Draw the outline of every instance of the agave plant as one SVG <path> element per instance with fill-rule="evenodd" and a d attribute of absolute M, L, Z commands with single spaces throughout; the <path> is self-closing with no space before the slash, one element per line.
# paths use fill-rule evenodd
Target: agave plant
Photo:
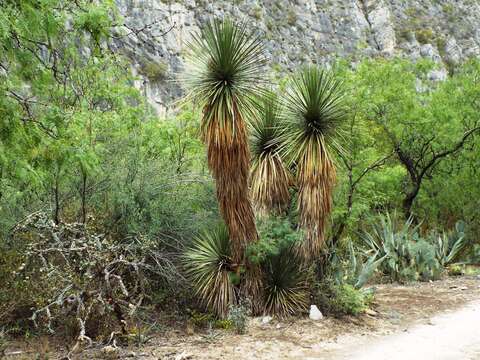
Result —
<path fill-rule="evenodd" d="M 465 236 L 465 226 L 464 222 L 460 221 L 455 224 L 455 228 L 452 231 L 439 233 L 434 231 L 430 236 L 430 241 L 435 247 L 436 257 L 442 266 L 452 265 L 468 244 L 468 240 Z"/>
<path fill-rule="evenodd" d="M 387 213 L 380 216 L 380 222 L 372 224 L 372 231 L 365 231 L 361 234 L 361 238 L 368 249 L 366 253 L 370 256 L 369 262 L 374 263 L 379 262 L 377 265 L 381 271 L 395 281 L 406 282 L 416 280 L 425 280 L 437 279 L 441 274 L 443 267 L 436 257 L 436 250 L 434 245 L 419 236 L 418 231 L 420 225 L 413 225 L 413 221 L 411 217 L 404 222 L 400 221 L 394 213 L 393 217 Z"/>
<path fill-rule="evenodd" d="M 266 215 L 270 213 L 281 214 L 289 204 L 289 185 L 291 182 L 291 176 L 282 159 L 279 152 L 279 124 L 281 111 L 279 102 L 275 94 L 269 93 L 264 100 L 259 119 L 252 124 L 250 147 L 252 155 L 252 163 L 250 189 L 251 193 L 251 198 L 258 214 L 262 215 Z"/>
<path fill-rule="evenodd" d="M 258 107 L 256 99 L 262 96 L 265 56 L 260 38 L 249 33 L 245 25 L 235 25 L 231 20 L 213 20 L 205 25 L 200 34 L 194 34 L 192 40 L 188 45 L 188 68 L 185 78 L 185 83 L 189 91 L 187 98 L 199 104 L 203 109 L 201 129 L 202 137 L 207 147 L 208 165 L 216 181 L 217 196 L 221 214 L 228 228 L 232 247 L 232 255 L 237 264 L 245 261 L 245 250 L 248 244 L 257 240 L 258 236 L 255 225 L 253 210 L 249 198 L 248 184 L 250 165 L 250 158 L 247 134 L 247 123 L 256 113 Z M 252 266 L 247 270 L 245 291 L 248 296 L 255 296 L 260 290 L 258 269 Z"/>
<path fill-rule="evenodd" d="M 204 233 L 195 239 L 192 245 L 186 251 L 183 258 L 186 274 L 190 280 L 195 290 L 195 295 L 200 298 L 203 304 L 208 308 L 212 309 L 218 316 L 223 317 L 227 315 L 229 306 L 236 303 L 235 281 L 238 268 L 234 263 L 231 255 L 230 242 L 228 230 L 223 223 L 215 229 Z"/>
<path fill-rule="evenodd" d="M 298 208 L 300 215 L 300 224 L 305 230 L 305 239 L 300 249 L 305 259 L 309 259 L 318 256 L 324 242 L 326 221 L 331 211 L 333 186 L 336 180 L 336 170 L 332 156 L 332 151 L 341 151 L 340 141 L 342 130 L 341 125 L 345 116 L 343 101 L 343 94 L 340 82 L 335 79 L 332 74 L 313 66 L 304 68 L 300 73 L 291 80 L 286 97 L 286 110 L 281 138 L 283 154 L 291 164 L 295 164 L 297 170 L 296 179 L 298 187 Z"/>
<path fill-rule="evenodd" d="M 309 301 L 309 293 L 307 284 L 308 276 L 308 270 L 302 265 L 302 261 L 295 252 L 291 246 L 283 249 L 277 254 L 272 254 L 266 259 L 265 266 L 265 312 L 279 316 L 285 316 L 294 314 L 303 311 L 308 307 Z"/>

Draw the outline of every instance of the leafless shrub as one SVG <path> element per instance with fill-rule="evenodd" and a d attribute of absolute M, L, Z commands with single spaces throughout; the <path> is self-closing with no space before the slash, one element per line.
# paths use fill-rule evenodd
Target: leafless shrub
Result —
<path fill-rule="evenodd" d="M 147 295 L 151 279 L 161 279 L 166 283 L 178 281 L 178 274 L 174 265 L 166 254 L 159 252 L 149 239 L 139 236 L 129 238 L 119 242 L 101 234 L 95 234 L 82 223 L 65 223 L 55 224 L 45 213 L 34 213 L 14 228 L 14 238 L 27 242 L 27 249 L 24 263 L 19 270 L 32 288 L 38 298 L 36 302 L 40 304 L 33 312 L 31 319 L 36 326 L 44 326 L 52 333 L 59 327 L 70 319 L 75 325 L 76 349 L 81 343 L 93 344 L 93 337 L 87 323 L 98 323 L 99 319 L 108 319 L 113 326 L 109 326 L 110 342 L 119 334 L 128 332 L 128 321 L 132 319 Z"/>

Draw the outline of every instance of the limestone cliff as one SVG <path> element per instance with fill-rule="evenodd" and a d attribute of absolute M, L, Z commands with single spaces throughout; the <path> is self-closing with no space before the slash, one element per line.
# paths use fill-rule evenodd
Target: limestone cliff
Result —
<path fill-rule="evenodd" d="M 181 86 L 173 80 L 182 71 L 185 40 L 211 17 L 227 15 L 234 19 L 247 22 L 252 29 L 263 36 L 273 72 L 287 72 L 307 62 L 327 63 L 336 58 L 346 58 L 354 62 L 364 57 L 383 56 L 404 56 L 412 58 L 427 57 L 440 64 L 440 69 L 431 73 L 431 77 L 440 80 L 446 76 L 448 70 L 469 57 L 480 55 L 480 0 L 251 0 L 209 1 L 203 0 L 117 0 L 117 5 L 129 28 L 126 46 L 122 45 L 132 60 L 133 67 L 143 78 L 138 85 L 161 114 L 167 111 L 172 101 L 182 94 Z"/>

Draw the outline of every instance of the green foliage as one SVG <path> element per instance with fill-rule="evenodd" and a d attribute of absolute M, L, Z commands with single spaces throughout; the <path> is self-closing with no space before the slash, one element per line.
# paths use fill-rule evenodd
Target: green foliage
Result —
<path fill-rule="evenodd" d="M 468 244 L 468 240 L 465 236 L 465 222 L 457 222 L 455 225 L 455 229 L 449 232 L 436 233 L 434 230 L 430 235 L 429 241 L 434 244 L 436 251 L 436 257 L 441 266 L 445 267 L 453 263 L 459 256 Z"/>
<path fill-rule="evenodd" d="M 304 68 L 297 76 L 292 78 L 290 86 L 285 97 L 285 114 L 282 126 L 283 130 L 281 137 L 281 141 L 283 148 L 284 156 L 292 162 L 300 162 L 302 157 L 307 155 L 320 157 L 320 149 L 331 150 L 341 153 L 341 147 L 338 138 L 341 132 L 341 126 L 345 118 L 345 109 L 342 103 L 344 95 L 340 82 L 331 73 L 314 66 Z"/>
<path fill-rule="evenodd" d="M 283 250 L 292 248 L 296 244 L 302 240 L 302 233 L 292 227 L 292 225 L 288 219 L 280 217 L 271 217 L 259 220 L 258 225 L 259 237 L 259 241 L 249 246 L 247 250 L 247 255 L 250 261 L 258 264 L 264 262 L 269 257 L 279 255 Z"/>
<path fill-rule="evenodd" d="M 365 296 L 362 292 L 356 289 L 353 286 L 346 284 L 345 284 L 334 287 L 334 292 L 333 290 L 334 298 L 332 305 L 333 311 L 337 313 L 341 313 L 353 315 L 357 315 L 361 313 L 366 309 Z"/>
<path fill-rule="evenodd" d="M 339 315 L 358 315 L 363 312 L 368 308 L 368 304 L 372 301 L 373 295 L 365 290 L 360 290 L 348 284 L 336 284 L 328 282 L 328 281 L 318 286 L 316 290 L 315 297 L 315 301 L 324 312 L 328 314 Z"/>
<path fill-rule="evenodd" d="M 145 76 L 152 81 L 159 81 L 164 80 L 167 76 L 168 64 L 164 62 L 154 61 L 143 62 L 140 66 L 140 73 Z"/>
<path fill-rule="evenodd" d="M 454 264 L 448 267 L 448 274 L 451 276 L 460 276 L 465 274 L 465 266 L 460 264 Z"/>
<path fill-rule="evenodd" d="M 430 44 L 434 43 L 434 34 L 432 29 L 428 28 L 423 28 L 415 31 L 415 35 L 417 40 L 420 44 L 425 44 L 430 43 Z"/>
<path fill-rule="evenodd" d="M 230 305 L 228 313 L 228 321 L 231 323 L 237 334 L 245 334 L 247 330 L 248 324 L 249 307 L 245 303 L 241 302 L 238 304 L 234 304 Z"/>
<path fill-rule="evenodd" d="M 140 239 L 135 251 L 162 253 L 167 262 L 175 261 L 197 230 L 218 220 L 213 184 L 205 169 L 205 161 L 197 135 L 197 115 L 186 107 L 166 121 L 153 118 L 146 102 L 133 86 L 134 80 L 127 60 L 120 55 L 111 53 L 108 44 L 118 22 L 116 9 L 111 1 L 102 2 L 49 0 L 35 3 L 28 1 L 12 2 L 0 9 L 1 26 L 0 35 L 0 62 L 7 71 L 0 73 L 0 269 L 2 291 L 0 297 L 0 322 L 18 327 L 22 331 L 29 328 L 32 311 L 46 305 L 64 284 L 59 276 L 62 272 L 70 277 L 79 292 L 82 288 L 105 284 L 100 281 L 92 282 L 88 271 L 72 273 L 58 261 L 52 261 L 50 270 L 56 277 L 47 281 L 38 261 L 29 263 L 28 276 L 24 267 L 26 250 L 37 237 L 39 230 L 34 230 L 21 241 L 12 241 L 12 231 L 20 221 L 39 210 L 45 210 L 53 224 L 73 223 L 87 227 L 90 235 L 109 238 L 89 254 L 98 266 L 127 250 L 125 239 Z M 168 307 L 184 306 L 185 300 L 177 299 L 185 285 L 178 276 L 174 289 L 166 285 L 163 277 L 149 273 L 143 301 L 148 304 L 158 292 L 169 299 Z M 99 322 L 95 325 L 100 332 L 117 324 L 110 310 L 103 316 L 91 316 Z M 69 316 L 61 325 L 74 335 L 78 332 L 78 321 Z M 59 313 L 65 310 L 61 304 L 52 308 L 53 326 Z M 153 266 L 159 270 L 163 260 Z M 44 323 L 45 317 L 43 312 L 39 323 Z M 111 249 L 124 244 L 120 251 Z"/>
<path fill-rule="evenodd" d="M 386 275 L 395 281 L 405 282 L 419 280 L 429 280 L 436 279 L 440 276 L 443 269 L 441 265 L 436 258 L 435 247 L 423 239 L 419 238 L 417 231 L 418 227 L 412 225 L 412 218 L 401 224 L 394 215 L 393 219 L 388 213 L 380 216 L 378 224 L 373 224 L 370 232 L 366 231 L 362 234 L 362 239 L 367 247 L 370 256 L 375 259 L 383 259 L 379 265 L 380 270 Z"/>
<path fill-rule="evenodd" d="M 188 55 L 189 61 L 184 81 L 189 90 L 188 98 L 198 102 L 201 108 L 210 105 L 204 114 L 203 132 L 213 120 L 222 123 L 228 119 L 235 119 L 239 113 L 245 120 L 252 117 L 256 108 L 256 98 L 262 94 L 263 70 L 266 60 L 264 56 L 262 44 L 260 38 L 249 33 L 246 24 L 237 25 L 229 19 L 220 20 L 215 19 L 207 23 L 200 34 L 194 34 L 192 40 L 188 45 L 189 51 Z M 233 108 L 231 104 L 236 104 Z"/>
<path fill-rule="evenodd" d="M 57 299 L 80 298 L 81 289 L 105 296 L 108 286 L 97 270 L 123 255 L 122 261 L 149 259 L 149 270 L 140 275 L 145 297 L 130 296 L 137 271 L 123 263 L 115 267 L 114 274 L 124 277 L 129 297 L 114 280 L 109 291 L 126 303 L 141 297 L 146 304 L 186 303 L 179 294 L 187 288 L 173 265 L 183 252 L 187 277 L 203 304 L 229 319 L 218 320 L 211 314 L 201 321 L 217 322 L 219 327 L 245 329 L 247 310 L 229 306 L 237 302 L 236 286 L 242 276 L 243 266 L 231 263 L 228 234 L 221 228 L 191 241 L 200 228 L 210 228 L 219 220 L 214 185 L 206 171 L 204 151 L 196 135 L 201 114 L 191 111 L 189 104 L 169 118 L 158 120 L 135 87 L 128 60 L 110 51 L 112 37 L 121 42 L 121 21 L 113 1 L 20 0 L 4 2 L 0 9 L 0 284 L 0 322 L 21 331 L 31 325 L 32 309 L 44 309 L 37 313 L 38 324 L 50 325 L 45 306 L 51 305 L 52 326 L 77 335 L 79 323 Z M 454 70 L 445 82 L 431 82 L 429 73 L 437 66 L 427 61 L 410 62 L 404 59 L 369 59 L 355 66 L 335 63 L 332 74 L 311 67 L 304 70 L 289 83 L 286 99 L 283 144 L 292 171 L 298 170 L 300 156 L 309 141 L 334 150 L 330 155 L 338 170 L 333 224 L 345 221 L 346 227 L 336 248 L 330 250 L 320 303 L 334 313 L 355 314 L 364 310 L 369 297 L 361 289 L 379 272 L 396 281 L 437 279 L 446 266 L 452 275 L 474 270 L 456 263 L 480 263 L 478 200 L 480 193 L 478 130 L 456 151 L 432 164 L 435 156 L 455 146 L 466 132 L 479 126 L 480 62 L 475 59 Z M 265 61 L 259 38 L 248 33 L 246 24 L 236 28 L 230 20 L 210 22 L 193 40 L 189 72 L 190 98 L 204 106 L 214 99 L 220 99 L 213 108 L 207 108 L 207 119 L 222 119 L 238 110 L 250 121 L 256 115 L 260 96 L 264 95 Z M 264 269 L 266 311 L 284 316 L 305 309 L 309 295 L 306 283 L 310 272 L 299 262 L 292 248 L 304 238 L 292 219 L 269 218 L 259 221 L 260 241 L 247 249 L 248 259 Z M 102 315 L 78 311 L 88 324 L 87 335 L 100 335 L 120 326 L 109 303 Z M 422 222 L 423 239 L 412 222 L 383 216 L 377 221 L 376 213 L 402 208 L 406 196 L 416 190 L 411 213 Z M 422 43 L 436 43 L 442 49 L 446 41 L 421 25 L 418 9 L 411 8 L 412 23 L 404 28 Z M 63 231 L 73 223 L 75 229 L 86 228 L 85 252 L 73 253 L 79 237 L 67 237 L 58 245 L 52 235 L 41 237 L 47 228 Z M 13 235 L 18 223 L 39 210 L 45 215 L 45 227 Z M 158 81 L 167 78 L 168 64 L 144 62 L 139 71 L 151 80 Z M 276 129 L 267 126 L 252 149 L 254 156 L 272 144 Z M 34 253 L 48 246 L 64 253 L 72 265 L 68 266 L 58 257 L 47 255 L 47 269 Z M 158 273 L 164 260 L 171 264 L 169 279 Z M 287 10 L 286 22 L 294 26 L 297 16 L 293 8 Z M 90 297 L 85 304 L 100 308 L 105 305 Z M 447 4 L 442 8 L 449 19 L 455 15 Z M 298 200 L 297 189 L 291 189 L 293 207 Z M 270 109 L 275 119 L 280 118 L 280 107 Z M 370 171 L 364 171 L 383 158 L 387 159 Z M 458 219 L 465 219 L 466 226 L 454 225 Z M 366 228 L 359 245 L 357 232 Z M 254 16 L 262 17 L 258 7 L 253 9 Z M 163 254 L 155 263 L 152 254 Z M 277 26 L 268 19 L 269 30 Z M 405 158 L 415 165 L 412 171 Z M 58 292 L 73 284 L 64 294 Z"/>

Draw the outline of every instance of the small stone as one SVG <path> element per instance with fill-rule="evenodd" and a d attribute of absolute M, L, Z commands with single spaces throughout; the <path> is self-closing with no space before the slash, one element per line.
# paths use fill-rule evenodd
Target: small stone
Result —
<path fill-rule="evenodd" d="M 309 316 L 310 319 L 315 321 L 323 319 L 323 315 L 316 305 L 311 305 L 310 309 Z"/>
<path fill-rule="evenodd" d="M 264 316 L 261 320 L 261 324 L 264 325 L 265 325 L 272 321 L 273 318 L 270 316 Z"/>
<path fill-rule="evenodd" d="M 103 358 L 109 360 L 118 359 L 119 355 L 119 349 L 116 347 L 109 345 L 106 346 L 102 348 Z"/>
<path fill-rule="evenodd" d="M 460 290 L 468 290 L 468 287 L 467 286 L 464 286 L 460 287 Z"/>
<path fill-rule="evenodd" d="M 379 313 L 371 309 L 366 309 L 365 312 L 368 315 L 373 316 L 377 316 L 378 314 Z"/>
<path fill-rule="evenodd" d="M 113 346 L 109 345 L 104 347 L 103 346 L 102 352 L 104 352 L 106 354 L 111 354 L 117 352 L 118 352 L 118 348 L 117 348 Z"/>
<path fill-rule="evenodd" d="M 184 351 L 181 353 L 176 355 L 174 359 L 175 360 L 184 360 L 191 359 L 192 357 L 192 355 L 187 353 L 188 352 Z"/>

